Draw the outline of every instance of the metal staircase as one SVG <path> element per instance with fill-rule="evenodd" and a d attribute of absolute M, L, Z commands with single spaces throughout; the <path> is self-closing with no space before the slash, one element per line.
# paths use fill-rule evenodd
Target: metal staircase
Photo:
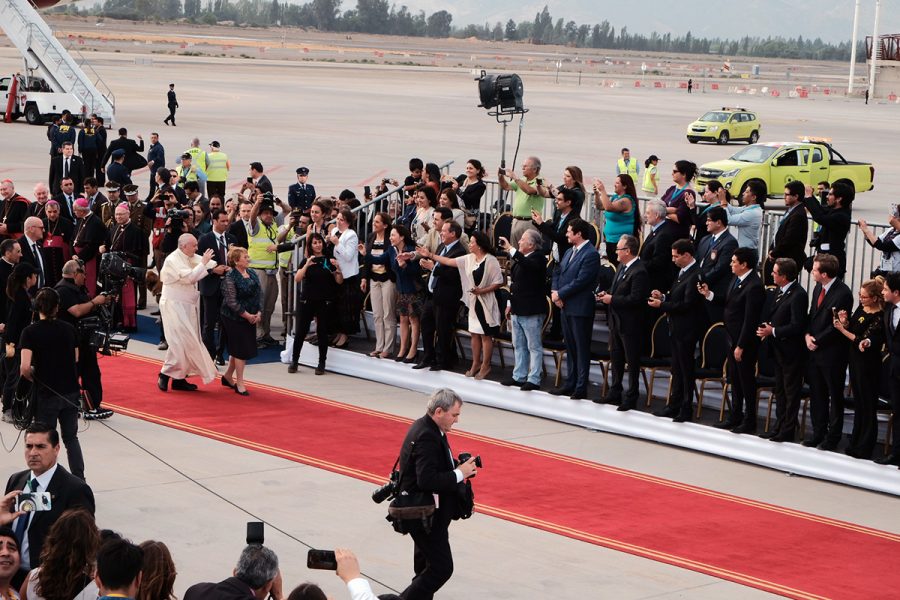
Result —
<path fill-rule="evenodd" d="M 0 25 L 7 36 L 23 55 L 27 69 L 36 69 L 55 92 L 73 93 L 83 102 L 86 114 L 94 113 L 104 118 L 106 126 L 113 125 L 115 109 L 115 96 L 109 88 L 78 51 L 80 62 L 76 61 L 70 53 L 54 36 L 51 29 L 28 0 L 0 0 Z"/>

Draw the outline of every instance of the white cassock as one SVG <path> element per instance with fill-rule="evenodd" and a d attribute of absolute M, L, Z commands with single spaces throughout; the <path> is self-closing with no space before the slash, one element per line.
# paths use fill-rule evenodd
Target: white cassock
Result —
<path fill-rule="evenodd" d="M 196 283 L 207 275 L 207 269 L 215 268 L 216 264 L 214 260 L 210 260 L 205 266 L 202 262 L 202 256 L 198 254 L 190 257 L 177 248 L 166 258 L 160 274 L 160 279 L 163 285 L 159 305 L 168 347 L 161 373 L 175 379 L 184 379 L 198 374 L 206 384 L 218 376 L 215 366 L 202 342 L 199 315 L 199 292 Z"/>

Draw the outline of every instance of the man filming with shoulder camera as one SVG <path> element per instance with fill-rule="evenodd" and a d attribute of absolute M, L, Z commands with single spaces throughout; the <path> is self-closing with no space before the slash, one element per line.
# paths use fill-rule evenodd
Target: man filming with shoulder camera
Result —
<path fill-rule="evenodd" d="M 412 523 L 409 527 L 414 543 L 414 579 L 400 597 L 406 600 L 429 600 L 450 578 L 454 569 L 448 531 L 451 520 L 459 517 L 460 497 L 465 480 L 476 475 L 476 457 L 471 457 L 457 465 L 447 440 L 447 435 L 459 418 L 463 401 L 453 390 L 442 388 L 433 392 L 428 401 L 427 414 L 413 423 L 404 439 L 399 458 L 399 495 L 433 494 L 435 508 L 429 528 L 421 524 Z"/>
<path fill-rule="evenodd" d="M 97 306 L 107 303 L 109 297 L 101 294 L 91 298 L 85 287 L 85 268 L 78 260 L 70 260 L 62 267 L 62 279 L 54 288 L 59 296 L 58 318 L 75 327 L 78 332 L 78 353 L 77 372 L 88 403 L 90 407 L 85 406 L 84 419 L 89 420 L 109 418 L 114 413 L 101 408 L 102 396 L 101 374 L 97 360 L 96 351 L 90 344 L 90 331 L 78 325 L 80 320 L 91 315 Z"/>

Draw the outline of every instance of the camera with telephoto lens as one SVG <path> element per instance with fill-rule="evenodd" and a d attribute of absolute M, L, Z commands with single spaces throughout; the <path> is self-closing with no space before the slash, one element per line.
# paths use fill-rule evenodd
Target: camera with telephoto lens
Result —
<path fill-rule="evenodd" d="M 187 209 L 182 209 L 172 208 L 167 211 L 167 217 L 170 219 L 186 219 L 192 217 L 193 215 L 192 211 Z"/>
<path fill-rule="evenodd" d="M 372 494 L 372 499 L 376 504 L 380 504 L 386 500 L 393 499 L 399 491 L 399 471 L 393 471 L 388 482 L 374 491 Z"/>

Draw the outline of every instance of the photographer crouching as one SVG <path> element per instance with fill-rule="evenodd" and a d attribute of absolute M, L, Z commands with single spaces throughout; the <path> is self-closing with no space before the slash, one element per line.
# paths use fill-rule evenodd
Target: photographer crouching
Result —
<path fill-rule="evenodd" d="M 476 466 L 481 467 L 481 458 L 462 454 L 459 461 L 455 462 L 446 436 L 460 417 L 463 401 L 453 390 L 443 388 L 435 391 L 429 398 L 426 415 L 415 421 L 410 427 L 402 445 L 399 458 L 399 470 L 392 475 L 392 481 L 373 495 L 373 500 L 379 502 L 396 494 L 389 510 L 389 518 L 397 532 L 410 534 L 414 541 L 414 579 L 400 597 L 408 600 L 430 599 L 452 577 L 453 563 L 448 531 L 451 520 L 471 517 L 474 499 L 468 479 L 476 475 Z"/>
<path fill-rule="evenodd" d="M 91 344 L 91 339 L 96 327 L 91 326 L 91 315 L 98 306 L 106 304 L 109 297 L 103 294 L 91 297 L 85 286 L 85 269 L 82 263 L 73 259 L 64 264 L 62 270 L 62 278 L 55 288 L 59 298 L 58 318 L 76 328 L 78 333 L 77 342 L 78 351 L 77 372 L 87 404 L 84 408 L 84 419 L 89 420 L 97 420 L 109 418 L 114 412 L 101 408 L 102 398 L 102 389 L 101 374 L 97 359 L 96 350 Z"/>
<path fill-rule="evenodd" d="M 34 306 L 40 320 L 24 328 L 21 337 L 20 375 L 37 385 L 34 396 L 34 421 L 55 429 L 58 420 L 59 423 L 71 473 L 84 481 L 84 461 L 78 437 L 78 409 L 80 405 L 78 378 L 76 365 L 79 355 L 74 327 L 56 318 L 60 305 L 60 296 L 54 288 L 42 288 L 35 297 Z"/>

